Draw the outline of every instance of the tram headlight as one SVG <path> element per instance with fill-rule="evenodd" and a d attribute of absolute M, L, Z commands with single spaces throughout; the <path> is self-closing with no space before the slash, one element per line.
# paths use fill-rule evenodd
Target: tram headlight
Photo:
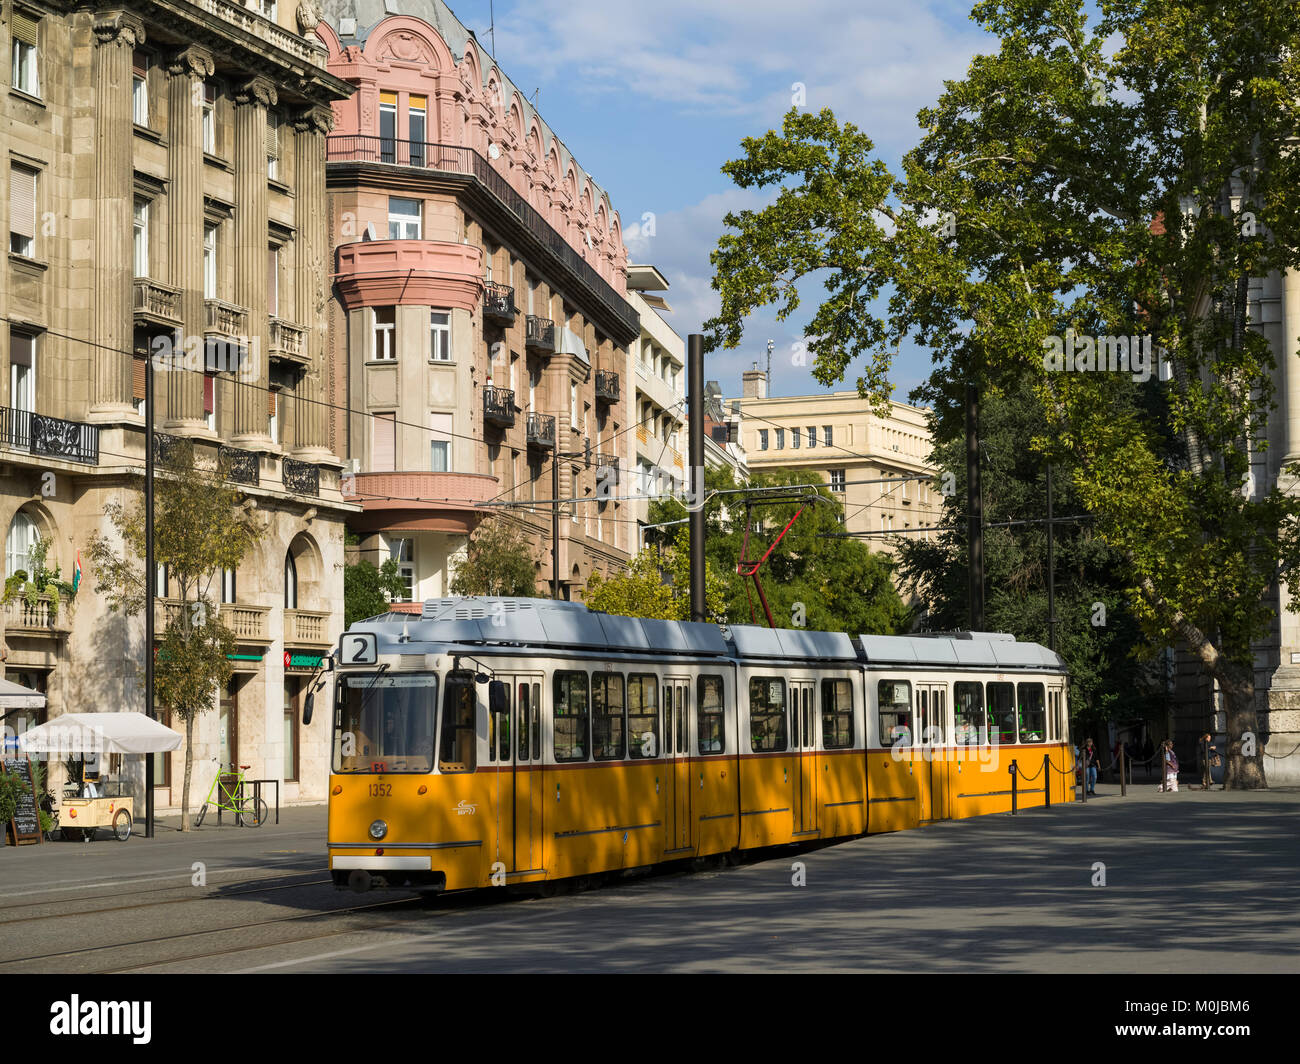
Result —
<path fill-rule="evenodd" d="M 383 819 L 377 819 L 370 824 L 369 829 L 369 833 L 372 839 L 377 840 L 383 839 L 386 835 L 389 827 Z"/>

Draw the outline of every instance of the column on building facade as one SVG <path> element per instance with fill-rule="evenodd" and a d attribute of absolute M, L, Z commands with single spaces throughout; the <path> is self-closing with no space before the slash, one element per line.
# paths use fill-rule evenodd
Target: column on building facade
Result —
<path fill-rule="evenodd" d="M 1300 338 L 1300 270 L 1287 270 L 1284 279 L 1284 292 L 1282 346 L 1279 360 L 1283 368 L 1285 424 L 1286 432 L 1284 464 L 1300 460 L 1300 357 L 1296 353 Z"/>
<path fill-rule="evenodd" d="M 296 173 L 295 314 L 303 327 L 309 366 L 297 385 L 294 451 L 304 461 L 319 461 L 331 458 L 327 435 L 326 379 L 328 370 L 325 349 L 329 239 L 325 182 L 325 139 L 334 122 L 331 109 L 317 106 L 299 114 L 294 120 Z"/>
<path fill-rule="evenodd" d="M 267 393 L 269 385 L 267 234 L 268 197 L 267 180 L 266 131 L 268 109 L 277 103 L 276 90 L 268 78 L 255 77 L 237 88 L 233 94 L 235 106 L 235 208 L 234 231 L 235 301 L 247 315 L 247 340 L 250 365 L 241 372 L 235 390 L 235 444 L 248 447 L 271 448 Z"/>
<path fill-rule="evenodd" d="M 117 10 L 96 13 L 92 24 L 96 40 L 93 68 L 97 117 L 95 136 L 95 217 L 94 268 L 93 401 L 90 412 L 91 420 L 115 420 L 132 414 L 133 271 L 131 238 L 134 194 L 133 167 L 132 64 L 133 50 L 146 39 L 142 20 L 128 12 Z"/>
<path fill-rule="evenodd" d="M 203 263 L 204 223 L 204 169 L 200 106 L 203 81 L 215 73 L 212 55 L 198 46 L 190 46 L 167 61 L 168 84 L 169 184 L 167 204 L 168 282 L 179 290 L 177 313 L 183 323 L 180 333 L 182 352 L 201 349 L 205 323 Z M 163 428 L 168 432 L 195 433 L 205 430 L 203 374 L 193 367 L 166 373 L 166 417 Z"/>

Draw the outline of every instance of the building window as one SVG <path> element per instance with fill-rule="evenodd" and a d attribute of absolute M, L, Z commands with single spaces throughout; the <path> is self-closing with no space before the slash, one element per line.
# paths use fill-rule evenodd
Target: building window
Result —
<path fill-rule="evenodd" d="M 775 449 L 784 449 L 785 444 L 784 439 L 785 434 L 783 429 L 779 428 L 775 430 Z"/>
<path fill-rule="evenodd" d="M 395 307 L 373 307 L 372 311 L 373 319 L 373 359 L 378 360 L 392 360 L 396 359 L 395 338 Z"/>
<path fill-rule="evenodd" d="M 231 568 L 222 569 L 221 580 L 221 604 L 231 604 L 237 601 L 236 569 Z"/>
<path fill-rule="evenodd" d="M 11 163 L 10 175 L 11 253 L 31 258 L 35 258 L 35 229 L 37 186 L 37 171 Z"/>
<path fill-rule="evenodd" d="M 284 609 L 298 609 L 298 576 L 294 559 L 291 552 L 286 552 L 285 567 Z"/>
<path fill-rule="evenodd" d="M 758 430 L 758 450 L 768 450 L 768 430 Z"/>
<path fill-rule="evenodd" d="M 10 360 L 11 374 L 9 406 L 14 410 L 29 413 L 34 412 L 36 379 L 35 366 L 37 341 L 34 335 L 18 332 L 10 328 Z M 20 430 L 27 436 L 29 430 L 25 427 Z M 13 429 L 18 430 L 20 426 L 14 425 Z"/>
<path fill-rule="evenodd" d="M 800 449 L 801 443 L 801 430 L 797 427 L 791 428 L 791 445 L 792 449 Z"/>
<path fill-rule="evenodd" d="M 410 95 L 408 104 L 409 144 L 410 166 L 425 166 L 426 118 L 426 96 Z"/>
<path fill-rule="evenodd" d="M 372 425 L 372 471 L 395 471 L 396 412 L 381 412 L 373 414 Z"/>
<path fill-rule="evenodd" d="M 579 426 L 577 410 L 578 394 L 578 388 L 577 383 L 570 381 L 570 418 L 571 430 L 575 432 L 579 432 Z"/>
<path fill-rule="evenodd" d="M 823 442 L 825 446 L 829 447 L 833 446 L 833 437 L 832 426 L 828 425 L 823 426 Z"/>
<path fill-rule="evenodd" d="M 433 413 L 431 417 L 431 458 L 430 471 L 435 472 L 451 472 L 451 439 L 453 415 L 446 413 Z"/>
<path fill-rule="evenodd" d="M 389 239 L 421 239 L 421 200 L 389 197 Z"/>
<path fill-rule="evenodd" d="M 204 410 L 206 428 L 215 433 L 217 424 L 215 374 L 205 372 L 203 380 Z"/>
<path fill-rule="evenodd" d="M 268 109 L 266 116 L 266 135 L 267 175 L 269 179 L 278 179 L 279 175 L 278 165 L 280 152 L 279 146 L 280 136 L 279 118 L 275 111 Z"/>
<path fill-rule="evenodd" d="M 845 489 L 845 470 L 840 469 L 829 471 L 830 485 L 832 491 L 843 492 Z"/>
<path fill-rule="evenodd" d="M 134 276 L 140 278 L 149 277 L 149 248 L 148 241 L 149 203 L 137 199 L 134 204 L 133 229 L 133 252 Z"/>
<path fill-rule="evenodd" d="M 404 586 L 401 595 L 393 601 L 406 602 L 414 601 L 415 572 L 414 551 L 414 539 L 409 537 L 404 537 L 390 542 L 390 555 L 398 564 L 398 574 Z"/>
<path fill-rule="evenodd" d="M 396 117 L 397 97 L 395 92 L 381 92 L 379 112 L 380 160 L 387 163 L 392 163 L 396 161 Z"/>
<path fill-rule="evenodd" d="M 204 81 L 203 86 L 203 98 L 201 118 L 201 131 L 202 149 L 206 154 L 216 154 L 216 123 L 215 118 L 216 96 L 216 85 L 210 81 Z"/>
<path fill-rule="evenodd" d="M 279 247 L 269 246 L 268 251 L 267 278 L 268 313 L 271 318 L 279 317 L 278 297 L 279 281 Z"/>
<path fill-rule="evenodd" d="M 217 278 L 218 274 L 217 251 L 217 233 L 218 227 L 214 225 L 206 225 L 204 229 L 203 256 L 203 282 L 205 299 L 217 299 Z"/>
<path fill-rule="evenodd" d="M 30 552 L 37 542 L 39 535 L 35 522 L 26 514 L 20 511 L 13 518 L 8 532 L 6 546 L 6 577 L 11 577 L 20 569 L 31 576 Z"/>
<path fill-rule="evenodd" d="M 284 681 L 283 708 L 283 777 L 286 782 L 298 780 L 299 771 L 299 757 L 297 705 L 300 685 L 300 680 L 295 677 L 286 677 Z"/>
<path fill-rule="evenodd" d="M 268 434 L 273 442 L 279 443 L 280 411 L 283 400 L 280 387 L 273 386 L 268 388 L 267 395 L 268 407 L 267 411 L 268 419 Z"/>
<path fill-rule="evenodd" d="M 431 310 L 430 326 L 431 340 L 430 357 L 431 361 L 440 361 L 447 362 L 451 361 L 451 342 L 450 311 Z"/>
<path fill-rule="evenodd" d="M 168 567 L 164 562 L 156 566 L 155 576 L 154 593 L 155 597 L 160 598 L 167 598 L 169 590 L 169 571 Z"/>
<path fill-rule="evenodd" d="M 810 449 L 817 447 L 817 436 L 815 427 L 809 426 L 807 429 L 807 434 L 808 446 Z"/>
<path fill-rule="evenodd" d="M 134 50 L 133 55 L 132 110 L 134 124 L 143 127 L 149 127 L 148 88 L 148 72 L 149 60 L 147 55 L 139 50 Z"/>
<path fill-rule="evenodd" d="M 39 20 L 15 9 L 12 13 L 10 28 L 13 40 L 12 69 L 12 87 L 34 97 L 40 95 L 38 71 L 37 39 Z"/>
<path fill-rule="evenodd" d="M 259 11 L 264 17 L 273 22 L 277 21 L 277 0 L 259 0 Z"/>

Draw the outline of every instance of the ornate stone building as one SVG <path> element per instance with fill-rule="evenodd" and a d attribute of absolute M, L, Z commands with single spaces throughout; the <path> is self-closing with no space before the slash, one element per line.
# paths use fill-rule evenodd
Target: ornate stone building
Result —
<path fill-rule="evenodd" d="M 532 543 L 538 589 L 545 594 L 552 576 L 552 498 L 559 498 L 558 596 L 577 597 L 592 572 L 620 569 L 635 541 L 632 511 L 618 496 L 627 473 L 619 459 L 633 414 L 620 379 L 639 331 L 637 314 L 627 301 L 627 261 L 618 217 L 605 194 L 441 0 L 402 0 L 398 15 L 388 3 L 329 2 L 319 34 L 329 50 L 328 70 L 357 89 L 351 99 L 335 104 L 336 125 L 327 140 L 327 175 L 335 271 L 329 330 L 333 448 L 350 462 L 349 485 L 365 511 L 350 522 L 366 558 L 398 558 L 412 600 L 444 595 L 471 530 L 490 511 L 517 522 Z M 558 496 L 551 475 L 558 462 Z"/>
<path fill-rule="evenodd" d="M 250 765 L 249 776 L 279 780 L 285 802 L 324 800 L 330 714 L 301 729 L 297 702 L 304 678 L 341 629 L 343 530 L 351 505 L 339 495 L 340 463 L 329 446 L 325 349 L 328 254 L 324 157 L 332 104 L 352 90 L 327 72 L 313 4 L 266 0 L 250 9 L 222 0 L 130 0 L 101 10 L 78 3 L 3 1 L 7 95 L 1 132 L 8 157 L 2 186 L 12 236 L 0 287 L 0 310 L 6 319 L 0 349 L 9 369 L 0 379 L 0 518 L 6 529 L 6 576 L 31 568 L 37 538 L 66 580 L 95 533 L 110 533 L 104 506 L 140 497 L 144 452 L 145 356 L 179 352 L 179 361 L 156 360 L 155 421 L 162 450 L 173 436 L 191 438 L 202 462 L 224 453 L 263 533 L 245 561 L 222 581 L 222 611 L 239 636 L 235 678 L 198 729 L 194 786 L 201 800 L 218 760 Z M 5 673 L 48 694 L 47 713 L 143 707 L 143 618 L 109 614 L 89 566 L 74 600 L 55 614 L 48 599 L 9 596 L 3 607 Z M 181 754 L 159 758 L 158 806 L 165 809 L 179 802 Z"/>

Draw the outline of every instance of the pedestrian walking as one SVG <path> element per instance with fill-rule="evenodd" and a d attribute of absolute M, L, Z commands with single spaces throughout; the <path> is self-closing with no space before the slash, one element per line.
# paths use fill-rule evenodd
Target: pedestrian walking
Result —
<path fill-rule="evenodd" d="M 1202 790 L 1210 790 L 1212 785 L 1212 768 L 1220 767 L 1221 761 L 1216 748 L 1212 742 L 1212 736 L 1208 732 L 1203 734 L 1198 741 L 1198 759 L 1200 763 L 1202 782 Z"/>
<path fill-rule="evenodd" d="M 1095 795 L 1095 787 L 1097 779 L 1099 764 L 1099 753 L 1094 745 L 1093 741 L 1090 737 L 1086 741 L 1083 753 L 1087 779 L 1087 794 Z"/>
<path fill-rule="evenodd" d="M 1173 748 L 1173 739 L 1167 739 L 1162 743 L 1163 785 L 1157 789 L 1163 792 L 1178 792 L 1178 779 L 1179 763 Z"/>

